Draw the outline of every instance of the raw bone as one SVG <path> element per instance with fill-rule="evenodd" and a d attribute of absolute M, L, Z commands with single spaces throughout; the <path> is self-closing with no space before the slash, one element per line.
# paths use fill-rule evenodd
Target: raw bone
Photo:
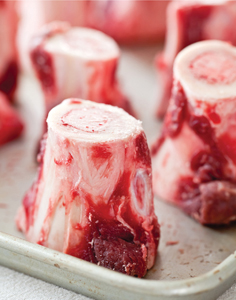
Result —
<path fill-rule="evenodd" d="M 3 93 L 0 93 L 0 145 L 2 145 L 6 143 L 15 139 L 20 136 L 23 130 L 23 124 L 18 114 L 15 110 L 9 103 L 9 102 L 6 97 Z"/>
<path fill-rule="evenodd" d="M 54 106 L 60 103 L 64 99 L 70 97 L 78 97 L 121 107 L 131 114 L 133 113 L 130 105 L 127 99 L 119 90 L 115 74 L 120 53 L 117 45 L 112 39 L 100 32 L 92 29 L 70 27 L 69 24 L 61 22 L 54 22 L 43 27 L 40 33 L 32 39 L 31 48 L 31 58 L 35 71 L 43 90 L 45 101 L 45 111 L 46 115 Z"/>
<path fill-rule="evenodd" d="M 153 157 L 153 180 L 154 192 L 165 200 L 175 203 L 186 212 L 203 224 L 217 224 L 228 223 L 236 219 L 236 183 L 236 135 L 236 48 L 225 42 L 217 41 L 206 41 L 194 44 L 181 51 L 177 56 L 174 66 L 174 82 L 172 96 L 165 119 L 161 137 L 153 147 L 152 151 Z"/>
<path fill-rule="evenodd" d="M 17 32 L 18 18 L 16 10 L 16 1 L 0 1 L 0 62 L 0 91 L 4 93 L 12 102 L 13 98 L 13 95 L 15 91 L 17 85 L 18 67 L 18 58 L 16 46 L 16 36 Z"/>
<path fill-rule="evenodd" d="M 167 6 L 170 1 L 143 1 L 137 0 L 115 1 L 106 0 L 102 1 L 43 1 L 42 4 L 46 22 L 49 22 L 57 20 L 70 22 L 71 25 L 76 26 L 86 26 L 100 30 L 114 38 L 118 43 L 140 43 L 153 41 L 157 41 L 164 38 L 166 22 L 166 10 Z"/>
<path fill-rule="evenodd" d="M 68 99 L 50 111 L 48 118 L 48 135 L 42 143 L 41 153 L 39 157 L 40 163 L 38 178 L 26 195 L 17 217 L 18 228 L 24 232 L 28 240 L 115 270 L 132 275 L 143 277 L 148 269 L 153 266 L 159 240 L 159 227 L 154 211 L 152 186 L 151 161 L 146 139 L 141 123 L 117 107 L 76 99 Z"/>
<path fill-rule="evenodd" d="M 87 22 L 88 26 L 98 29 L 113 37 L 119 43 L 131 44 L 158 41 L 162 40 L 164 37 L 166 25 L 166 10 L 170 1 L 142 1 L 138 0 L 118 1 L 120 0 L 112 1 L 107 0 L 105 1 L 93 1 L 90 5 L 92 6 L 88 14 L 88 18 Z"/>
<path fill-rule="evenodd" d="M 86 18 L 89 12 L 89 6 L 91 5 L 89 0 L 73 1 L 64 0 L 60 1 L 49 0 L 41 3 L 42 8 L 42 12 L 44 19 L 45 22 L 48 23 L 55 21 L 59 21 L 68 22 L 73 26 L 79 27 L 82 26 L 86 26 Z"/>
<path fill-rule="evenodd" d="M 215 39 L 230 42 L 234 45 L 236 45 L 236 34 L 234 29 L 236 25 L 236 1 L 213 1 L 213 3 L 203 3 L 203 1 L 193 1 L 189 2 L 185 1 L 174 1 L 169 6 L 167 12 L 167 31 L 165 47 L 163 52 L 157 55 L 156 64 L 160 78 L 161 88 L 157 113 L 157 117 L 163 117 L 166 112 L 171 94 L 173 75 L 173 65 L 176 55 L 184 48 L 190 44 L 204 40 Z"/>

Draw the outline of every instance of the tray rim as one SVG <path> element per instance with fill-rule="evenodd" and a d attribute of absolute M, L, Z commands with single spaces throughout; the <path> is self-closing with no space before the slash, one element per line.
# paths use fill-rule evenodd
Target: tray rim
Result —
<path fill-rule="evenodd" d="M 0 232 L 0 247 L 13 253 L 16 253 L 44 263 L 53 267 L 57 267 L 68 272 L 99 282 L 111 285 L 111 286 L 125 290 L 129 292 L 134 292 L 144 294 L 147 296 L 189 296 L 209 291 L 214 289 L 228 280 L 236 273 L 236 251 L 228 257 L 215 268 L 197 277 L 172 281 L 168 280 L 163 280 L 143 279 L 131 277 L 105 268 L 83 260 L 45 247 L 5 233 Z M 23 272 L 30 275 L 30 272 Z"/>

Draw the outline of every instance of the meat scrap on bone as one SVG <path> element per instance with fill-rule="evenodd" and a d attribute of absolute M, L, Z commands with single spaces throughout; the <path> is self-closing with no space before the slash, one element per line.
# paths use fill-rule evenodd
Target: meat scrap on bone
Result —
<path fill-rule="evenodd" d="M 225 42 L 219 41 L 203 41 L 187 47 L 178 54 L 174 64 L 174 80 L 172 94 L 162 130 L 162 134 L 152 149 L 153 167 L 153 183 L 154 193 L 166 200 L 174 203 L 181 207 L 185 212 L 193 217 L 203 224 L 221 224 L 228 223 L 236 219 L 236 93 L 236 48 Z"/>
<path fill-rule="evenodd" d="M 0 92 L 0 146 L 17 138 L 21 135 L 24 126 L 22 121 L 16 110 L 10 105 L 6 95 Z"/>
<path fill-rule="evenodd" d="M 166 10 L 167 6 L 170 1 L 163 0 L 159 1 L 149 1 L 131 0 L 121 1 L 117 0 L 113 1 L 108 0 L 100 1 L 91 1 L 85 0 L 83 1 L 42 1 L 43 11 L 46 22 L 49 22 L 57 20 L 70 22 L 69 23 L 74 26 L 85 26 L 100 30 L 114 38 L 118 43 L 140 43 L 156 41 L 160 40 L 164 38 L 166 23 Z"/>
<path fill-rule="evenodd" d="M 173 65 L 176 55 L 184 48 L 191 44 L 205 40 L 220 40 L 230 42 L 234 45 L 236 45 L 236 34 L 234 29 L 236 25 L 236 1 L 215 1 L 208 3 L 201 1 L 174 1 L 169 4 L 167 11 L 167 31 L 164 51 L 156 57 L 156 66 L 160 77 L 161 87 L 160 97 L 157 112 L 157 117 L 163 117 L 166 112 L 171 94 L 173 71 Z"/>
<path fill-rule="evenodd" d="M 26 195 L 17 216 L 17 227 L 24 232 L 28 240 L 120 272 L 139 277 L 143 277 L 148 269 L 152 267 L 155 259 L 160 236 L 159 227 L 154 211 L 152 185 L 151 160 L 146 138 L 140 122 L 119 108 L 89 101 L 74 99 L 67 99 L 50 111 L 47 121 L 48 125 L 48 132 L 42 145 L 40 157 L 40 167 L 37 179 Z"/>
<path fill-rule="evenodd" d="M 116 70 L 120 54 L 118 46 L 111 38 L 100 32 L 92 29 L 72 27 L 67 23 L 61 22 L 53 22 L 43 27 L 39 34 L 32 39 L 30 55 L 34 69 L 43 91 L 45 102 L 45 114 L 47 115 L 52 108 L 66 98 L 73 97 L 77 97 L 103 103 L 109 104 L 123 108 L 129 113 L 133 113 L 130 104 L 125 96 L 120 92 L 116 77 Z"/>
<path fill-rule="evenodd" d="M 16 1 L 0 1 L 0 92 L 4 93 L 8 98 L 9 100 L 13 101 L 13 96 L 17 85 L 18 69 L 18 56 L 16 46 L 16 36 L 17 32 L 18 18 L 16 8 Z"/>

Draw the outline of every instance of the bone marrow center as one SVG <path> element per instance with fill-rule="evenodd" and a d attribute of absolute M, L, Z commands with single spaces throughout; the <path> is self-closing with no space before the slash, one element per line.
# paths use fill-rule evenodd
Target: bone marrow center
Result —
<path fill-rule="evenodd" d="M 211 52 L 206 52 L 198 56 L 193 60 L 191 62 L 189 66 L 195 78 L 206 81 L 209 84 L 229 84 L 233 83 L 236 79 L 236 57 L 231 54 L 224 51 L 217 52 L 209 51 Z"/>
<path fill-rule="evenodd" d="M 109 112 L 104 111 L 94 107 L 87 107 L 89 108 L 75 109 L 69 111 L 61 117 L 61 123 L 63 126 L 67 126 L 74 130 L 82 131 L 90 133 L 105 131 L 107 127 L 111 120 L 111 113 Z"/>

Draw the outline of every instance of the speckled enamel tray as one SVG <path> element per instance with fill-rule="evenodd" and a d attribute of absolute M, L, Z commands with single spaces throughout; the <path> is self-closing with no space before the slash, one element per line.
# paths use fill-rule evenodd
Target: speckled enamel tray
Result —
<path fill-rule="evenodd" d="M 17 231 L 14 221 L 15 215 L 25 192 L 30 186 L 35 176 L 37 169 L 35 161 L 35 153 L 42 120 L 41 94 L 37 84 L 29 74 L 21 77 L 21 84 L 18 92 L 19 104 L 19 109 L 28 126 L 23 138 L 1 148 L 0 157 L 0 232 L 0 264 L 74 291 L 78 292 L 96 299 L 145 300 L 152 299 L 215 299 L 236 281 L 236 253 L 232 255 L 236 248 L 236 224 L 229 227 L 211 228 L 203 227 L 174 207 L 155 198 L 155 207 L 161 226 L 161 241 L 155 266 L 148 273 L 144 279 L 132 278 L 38 245 L 31 244 L 23 239 L 23 235 Z M 155 120 L 154 115 L 158 90 L 158 82 L 153 65 L 154 54 L 158 51 L 158 47 L 149 47 L 147 48 L 127 48 L 122 51 L 123 56 L 121 62 L 119 73 L 121 84 L 126 93 L 131 99 L 143 123 L 149 142 L 157 136 L 161 125 Z"/>

